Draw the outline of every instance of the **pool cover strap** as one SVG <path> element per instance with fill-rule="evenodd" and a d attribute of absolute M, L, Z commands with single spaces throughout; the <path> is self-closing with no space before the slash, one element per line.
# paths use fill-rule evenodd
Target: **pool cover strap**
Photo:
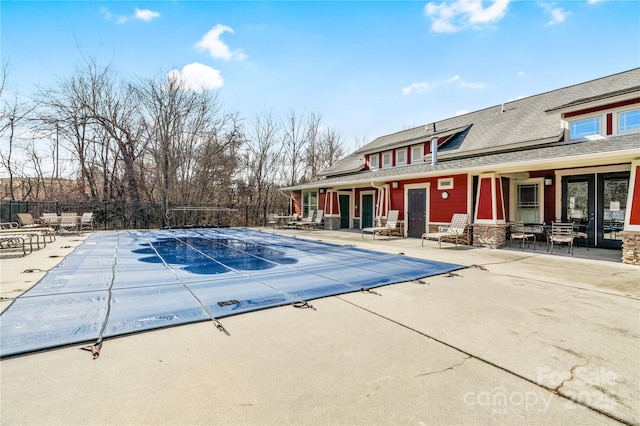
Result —
<path fill-rule="evenodd" d="M 297 301 L 299 302 L 292 303 L 292 306 L 296 308 L 309 308 L 315 310 L 317 309 L 313 307 L 314 306 L 305 301 Z"/>
<path fill-rule="evenodd" d="M 100 340 L 91 345 L 80 348 L 80 349 L 84 350 L 89 351 L 92 353 L 93 359 L 97 359 L 98 358 L 100 354 L 100 350 L 102 346 L 102 341 Z"/>

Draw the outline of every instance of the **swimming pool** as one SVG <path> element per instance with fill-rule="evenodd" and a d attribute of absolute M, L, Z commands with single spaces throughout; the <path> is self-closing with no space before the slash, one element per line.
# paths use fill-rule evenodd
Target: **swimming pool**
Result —
<path fill-rule="evenodd" d="M 449 272 L 464 267 L 460 265 L 432 261 L 245 229 L 228 228 L 202 230 L 132 231 L 93 234 L 88 238 L 32 288 L 18 298 L 0 315 L 0 357 L 8 356 L 147 330 L 220 318 L 245 312 L 290 304 L 303 303 L 313 299 L 363 290 Z"/>

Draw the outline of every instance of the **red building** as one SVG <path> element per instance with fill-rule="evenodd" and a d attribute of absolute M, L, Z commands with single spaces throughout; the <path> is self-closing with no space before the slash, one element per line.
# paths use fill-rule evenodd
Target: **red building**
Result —
<path fill-rule="evenodd" d="M 640 264 L 640 68 L 514 101 L 377 138 L 324 171 L 319 180 L 288 188 L 292 198 L 292 212 L 303 214 L 310 210 L 325 210 L 325 229 L 372 227 L 376 217 L 385 216 L 389 209 L 399 210 L 406 237 L 418 237 L 436 227 L 448 223 L 454 213 L 468 213 L 472 219 L 473 245 L 499 247 L 505 243 L 507 225 L 510 220 L 542 225 L 554 222 L 572 222 L 588 231 L 588 245 L 622 250 L 623 262 Z"/>

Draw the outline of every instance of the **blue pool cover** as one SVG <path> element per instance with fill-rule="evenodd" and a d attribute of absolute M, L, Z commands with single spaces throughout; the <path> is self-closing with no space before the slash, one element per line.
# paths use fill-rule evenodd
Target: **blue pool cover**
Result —
<path fill-rule="evenodd" d="M 228 228 L 211 230 L 133 231 L 93 234 L 31 289 L 19 297 L 0 316 L 0 357 L 8 356 L 163 327 L 216 319 L 240 313 L 408 281 L 461 269 L 461 265 L 438 262 L 307 240 L 252 230 Z"/>

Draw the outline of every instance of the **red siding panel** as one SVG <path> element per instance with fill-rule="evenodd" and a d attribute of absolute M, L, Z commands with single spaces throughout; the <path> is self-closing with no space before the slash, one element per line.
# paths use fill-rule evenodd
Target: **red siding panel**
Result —
<path fill-rule="evenodd" d="M 631 204 L 630 221 L 629 225 L 640 225 L 640 166 L 637 166 L 635 175 L 634 190 L 632 196 Z"/>
<path fill-rule="evenodd" d="M 399 217 L 402 218 L 404 217 L 404 188 L 401 182 L 397 188 L 390 188 L 390 210 L 399 210 Z"/>
<path fill-rule="evenodd" d="M 613 133 L 613 115 L 612 113 L 608 113 L 606 116 L 606 134 L 608 135 L 612 135 Z"/>
<path fill-rule="evenodd" d="M 484 220 L 492 220 L 493 218 L 492 188 L 492 182 L 491 178 L 483 178 L 481 181 L 479 191 L 480 192 L 478 204 L 478 210 L 477 219 Z"/>
<path fill-rule="evenodd" d="M 430 212 L 429 217 L 431 222 L 442 222 L 446 223 L 450 222 L 454 213 L 465 213 L 468 211 L 467 202 L 468 187 L 467 182 L 467 175 L 454 175 L 454 188 L 447 191 L 449 196 L 445 201 L 442 197 L 443 190 L 437 190 L 437 178 L 430 179 L 431 183 Z"/>

